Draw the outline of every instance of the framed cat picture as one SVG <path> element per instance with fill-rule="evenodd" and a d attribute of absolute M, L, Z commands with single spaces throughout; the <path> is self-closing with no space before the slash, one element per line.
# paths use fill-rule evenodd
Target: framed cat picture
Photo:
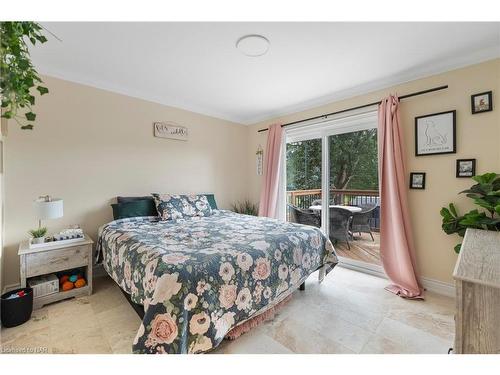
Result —
<path fill-rule="evenodd" d="M 420 116 L 415 118 L 415 155 L 419 156 L 456 153 L 456 110 L 449 111 Z"/>

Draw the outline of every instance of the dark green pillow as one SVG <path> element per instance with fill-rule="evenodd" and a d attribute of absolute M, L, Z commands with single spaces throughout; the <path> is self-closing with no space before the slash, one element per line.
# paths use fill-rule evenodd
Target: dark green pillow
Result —
<path fill-rule="evenodd" d="M 154 200 L 152 196 L 146 196 L 130 197 L 118 196 L 117 198 L 117 202 L 119 203 L 123 203 L 141 200 L 150 200 L 154 205 Z M 207 198 L 209 204 L 212 209 L 218 209 L 215 198 L 214 194 L 198 194 L 201 195 L 205 195 Z M 158 214 L 155 206 L 155 211 L 153 215 L 151 216 L 157 216 Z"/>
<path fill-rule="evenodd" d="M 157 216 L 157 213 L 154 201 L 150 200 L 135 200 L 111 205 L 113 210 L 113 214 L 114 220 L 133 217 L 148 216 Z"/>
<path fill-rule="evenodd" d="M 114 220 L 121 218 L 133 217 L 140 216 L 158 216 L 157 209 L 152 196 L 144 196 L 130 197 L 118 196 L 117 199 L 118 204 L 112 204 Z M 202 194 L 206 196 L 209 204 L 212 209 L 218 209 L 215 198 L 214 194 Z M 136 203 L 139 202 L 144 202 L 134 206 L 132 203 Z M 121 204 L 124 206 L 120 208 Z"/>
<path fill-rule="evenodd" d="M 214 194 L 204 194 L 207 198 L 209 204 L 212 209 L 217 209 L 217 205 L 216 203 Z"/>
<path fill-rule="evenodd" d="M 150 195 L 148 196 L 130 196 L 132 197 L 117 196 L 117 203 L 125 203 L 140 200 L 147 200 L 154 201 L 153 197 Z"/>

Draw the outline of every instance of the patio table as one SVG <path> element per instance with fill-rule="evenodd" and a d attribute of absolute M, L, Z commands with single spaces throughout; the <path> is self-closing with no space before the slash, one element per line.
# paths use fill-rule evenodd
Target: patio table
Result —
<path fill-rule="evenodd" d="M 328 207 L 333 208 L 340 208 L 348 210 L 352 212 L 353 213 L 362 211 L 362 209 L 361 207 L 353 206 L 335 205 L 331 205 Z M 309 209 L 317 211 L 321 211 L 322 207 L 321 205 L 312 205 L 314 206 L 310 206 Z"/>

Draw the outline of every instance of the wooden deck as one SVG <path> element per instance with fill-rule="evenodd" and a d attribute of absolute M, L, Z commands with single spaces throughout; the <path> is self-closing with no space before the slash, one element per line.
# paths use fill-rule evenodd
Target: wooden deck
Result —
<path fill-rule="evenodd" d="M 350 241 L 350 251 L 345 242 L 337 242 L 334 246 L 338 256 L 377 265 L 381 265 L 380 254 L 380 237 L 379 233 L 373 232 L 374 240 L 376 241 L 373 241 L 368 233 L 363 233 L 354 235 L 354 241 Z"/>

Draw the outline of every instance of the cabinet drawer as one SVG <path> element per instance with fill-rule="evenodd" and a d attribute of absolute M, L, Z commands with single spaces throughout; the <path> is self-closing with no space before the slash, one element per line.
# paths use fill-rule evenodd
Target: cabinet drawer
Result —
<path fill-rule="evenodd" d="M 37 253 L 26 254 L 26 277 L 30 277 L 64 270 L 88 265 L 90 253 L 88 244 L 83 246 L 77 246 L 69 248 L 51 250 Z"/>

